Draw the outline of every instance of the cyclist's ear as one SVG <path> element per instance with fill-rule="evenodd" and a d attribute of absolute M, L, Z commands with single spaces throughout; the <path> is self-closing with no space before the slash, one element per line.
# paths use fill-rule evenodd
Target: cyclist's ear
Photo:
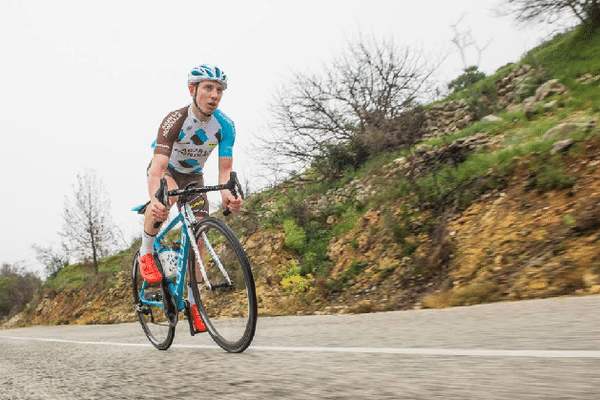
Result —
<path fill-rule="evenodd" d="M 191 82 L 188 87 L 189 91 L 191 97 L 195 97 L 196 91 L 198 85 L 199 84 L 195 82 Z"/>

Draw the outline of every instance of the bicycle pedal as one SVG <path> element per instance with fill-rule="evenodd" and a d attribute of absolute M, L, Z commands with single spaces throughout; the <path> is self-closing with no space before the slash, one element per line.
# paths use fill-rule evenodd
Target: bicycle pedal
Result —
<path fill-rule="evenodd" d="M 138 312 L 145 315 L 150 315 L 152 312 L 150 308 L 142 304 L 136 304 L 135 308 L 136 312 Z"/>

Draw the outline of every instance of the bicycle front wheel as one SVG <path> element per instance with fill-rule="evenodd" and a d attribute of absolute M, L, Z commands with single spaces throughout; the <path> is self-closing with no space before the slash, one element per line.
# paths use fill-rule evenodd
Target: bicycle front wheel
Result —
<path fill-rule="evenodd" d="M 175 327 L 173 322 L 169 322 L 163 304 L 164 294 L 161 282 L 152 284 L 144 281 L 139 270 L 139 252 L 135 254 L 132 269 L 132 283 L 134 306 L 143 330 L 150 342 L 159 350 L 165 350 L 170 347 L 174 339 Z"/>
<path fill-rule="evenodd" d="M 243 351 L 250 345 L 255 333 L 257 318 L 257 306 L 254 280 L 248 259 L 239 241 L 231 229 L 222 221 L 213 217 L 206 217 L 196 224 L 194 231 L 208 282 L 204 280 L 198 269 L 194 252 L 190 250 L 189 265 L 190 281 L 196 304 L 206 327 L 215 342 L 226 351 L 238 353 Z"/>

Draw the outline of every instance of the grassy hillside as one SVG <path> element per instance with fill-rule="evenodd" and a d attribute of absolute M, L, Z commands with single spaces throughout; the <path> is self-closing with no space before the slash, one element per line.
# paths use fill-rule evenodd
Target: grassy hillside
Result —
<path fill-rule="evenodd" d="M 598 122 L 600 107 L 600 34 L 577 30 L 557 36 L 527 54 L 520 63 L 508 65 L 445 101 L 463 101 L 479 117 L 493 112 L 498 118 L 490 121 L 478 120 L 460 130 L 424 142 L 409 151 L 386 152 L 374 155 L 360 169 L 347 169 L 339 179 L 327 180 L 310 170 L 282 184 L 247 198 L 244 214 L 229 220 L 248 252 L 256 276 L 260 315 L 336 312 L 364 312 L 421 307 L 441 307 L 530 298 L 600 293 L 600 140 Z M 98 277 L 84 264 L 69 266 L 43 284 L 27 311 L 10 324 L 103 323 L 134 320 L 129 283 L 129 268 L 137 245 L 103 261 Z M 515 79 L 516 71 L 528 71 Z"/>

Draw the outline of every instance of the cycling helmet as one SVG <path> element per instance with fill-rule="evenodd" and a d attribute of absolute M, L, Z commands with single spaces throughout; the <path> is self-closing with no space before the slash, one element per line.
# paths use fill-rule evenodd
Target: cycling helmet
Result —
<path fill-rule="evenodd" d="M 188 75 L 188 87 L 190 83 L 195 83 L 203 81 L 208 80 L 216 81 L 222 84 L 224 89 L 228 88 L 227 87 L 227 75 L 219 68 L 217 66 L 205 64 L 202 64 L 193 68 Z"/>

